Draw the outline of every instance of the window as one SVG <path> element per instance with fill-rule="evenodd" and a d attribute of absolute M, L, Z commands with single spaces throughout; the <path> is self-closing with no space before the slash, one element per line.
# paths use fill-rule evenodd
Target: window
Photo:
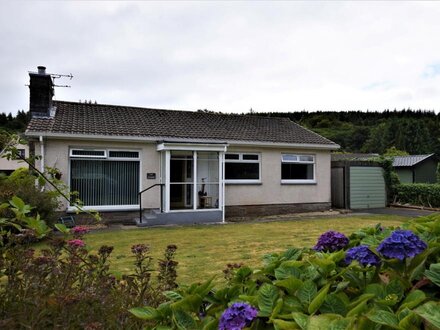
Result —
<path fill-rule="evenodd" d="M 26 157 L 25 149 L 17 149 L 17 154 L 18 152 L 19 157 L 24 158 Z"/>
<path fill-rule="evenodd" d="M 281 183 L 315 183 L 315 156 L 310 155 L 283 154 L 281 158 L 282 162 L 281 169 Z"/>
<path fill-rule="evenodd" d="M 85 206 L 107 206 L 138 205 L 138 198 L 140 175 L 139 151 L 113 150 L 75 149 L 70 149 L 70 189 L 79 193 L 78 198 L 83 202 Z"/>
<path fill-rule="evenodd" d="M 225 179 L 227 183 L 261 183 L 260 175 L 261 177 L 261 158 L 260 154 L 248 153 L 226 153 L 225 156 Z"/>

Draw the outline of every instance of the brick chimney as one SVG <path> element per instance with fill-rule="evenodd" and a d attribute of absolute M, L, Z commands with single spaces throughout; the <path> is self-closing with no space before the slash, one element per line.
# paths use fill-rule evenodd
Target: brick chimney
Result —
<path fill-rule="evenodd" d="M 32 117 L 39 116 L 43 116 L 48 117 L 51 115 L 52 105 L 52 98 L 54 94 L 54 85 L 50 74 L 46 74 L 46 67 L 42 66 L 38 66 L 38 73 L 31 72 L 29 73 L 30 79 L 30 103 L 29 107 Z"/>

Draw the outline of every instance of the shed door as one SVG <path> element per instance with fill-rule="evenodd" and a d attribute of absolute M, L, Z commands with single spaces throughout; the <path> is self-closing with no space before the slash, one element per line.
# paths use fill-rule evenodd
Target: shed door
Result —
<path fill-rule="evenodd" d="M 344 170 L 343 166 L 338 168 L 332 168 L 331 171 L 331 190 L 332 206 L 336 208 L 341 208 L 341 209 L 345 208 L 345 193 L 344 174 Z"/>
<path fill-rule="evenodd" d="M 354 166 L 350 168 L 350 209 L 379 208 L 386 206 L 386 199 L 385 184 L 383 176 L 383 171 L 381 167 L 366 167 Z"/>

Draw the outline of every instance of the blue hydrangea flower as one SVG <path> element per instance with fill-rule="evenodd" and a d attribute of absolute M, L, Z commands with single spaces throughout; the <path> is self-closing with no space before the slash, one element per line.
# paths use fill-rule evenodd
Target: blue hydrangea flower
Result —
<path fill-rule="evenodd" d="M 245 303 L 238 302 L 233 304 L 227 309 L 223 313 L 220 319 L 219 324 L 219 330 L 241 330 L 245 327 L 250 325 L 252 321 L 257 317 L 258 311 L 257 309 Z"/>
<path fill-rule="evenodd" d="M 380 264 L 380 258 L 369 249 L 368 245 L 361 245 L 348 249 L 346 255 L 345 261 L 348 265 L 349 264 L 354 260 L 358 261 L 362 266 L 376 266 Z"/>
<path fill-rule="evenodd" d="M 382 241 L 377 249 L 378 252 L 386 258 L 390 259 L 395 258 L 401 260 L 407 258 L 411 258 L 423 252 L 427 248 L 427 244 L 411 231 L 409 230 L 395 230 L 391 235 Z"/>
<path fill-rule="evenodd" d="M 347 246 L 349 242 L 349 239 L 343 234 L 339 232 L 333 231 L 327 231 L 319 237 L 317 244 L 315 245 L 313 249 L 317 251 L 333 252 L 336 251 L 340 250 Z"/>

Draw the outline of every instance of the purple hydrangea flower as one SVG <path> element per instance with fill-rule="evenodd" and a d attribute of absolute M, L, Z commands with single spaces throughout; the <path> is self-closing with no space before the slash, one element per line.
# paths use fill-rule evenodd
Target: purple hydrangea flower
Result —
<path fill-rule="evenodd" d="M 411 231 L 409 230 L 395 230 L 391 235 L 382 241 L 377 249 L 378 252 L 386 258 L 390 259 L 395 258 L 401 260 L 413 257 L 423 252 L 427 248 L 427 244 Z"/>
<path fill-rule="evenodd" d="M 219 330 L 241 330 L 245 327 L 250 325 L 251 323 L 256 317 L 258 313 L 258 310 L 252 306 L 245 303 L 238 302 L 233 304 L 227 309 L 223 313 L 220 319 L 219 326 Z"/>
<path fill-rule="evenodd" d="M 348 264 L 355 260 L 359 262 L 362 266 L 376 266 L 380 264 L 380 258 L 369 249 L 368 245 L 361 245 L 349 249 L 346 254 L 345 262 Z"/>
<path fill-rule="evenodd" d="M 349 239 L 343 234 L 339 232 L 333 231 L 327 231 L 319 237 L 317 244 L 315 245 L 313 249 L 317 251 L 334 252 L 342 249 L 349 244 Z"/>

